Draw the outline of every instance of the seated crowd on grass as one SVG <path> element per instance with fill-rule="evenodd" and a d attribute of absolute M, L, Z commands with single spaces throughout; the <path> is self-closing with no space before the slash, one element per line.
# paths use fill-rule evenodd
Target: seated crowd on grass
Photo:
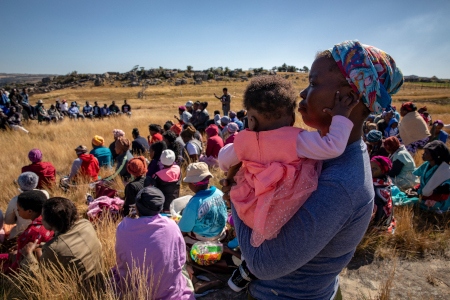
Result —
<path fill-rule="evenodd" d="M 13 274 L 18 270 L 38 272 L 40 267 L 53 263 L 59 267 L 77 271 L 83 282 L 97 280 L 101 277 L 101 245 L 93 226 L 89 221 L 81 218 L 73 202 L 68 199 L 49 195 L 58 186 L 67 191 L 86 183 L 95 186 L 95 198 L 88 196 L 89 209 L 97 201 L 103 205 L 92 222 L 102 222 L 107 210 L 116 211 L 119 222 L 116 232 L 116 266 L 105 276 L 114 286 L 119 297 L 128 289 L 139 285 L 130 270 L 136 269 L 144 274 L 145 285 L 152 288 L 150 299 L 193 299 L 195 295 L 221 286 L 223 281 L 198 276 L 202 271 L 232 273 L 228 283 L 233 290 L 240 291 L 249 286 L 250 299 L 270 299 L 271 293 L 287 294 L 291 299 L 305 295 L 296 286 L 281 288 L 295 279 L 309 260 L 298 262 L 303 254 L 290 253 L 285 241 L 290 238 L 296 247 L 303 247 L 297 235 L 308 241 L 314 237 L 313 246 L 302 249 L 316 258 L 322 247 L 330 247 L 319 259 L 329 260 L 330 270 L 325 277 L 328 285 L 323 298 L 337 299 L 340 292 L 337 276 L 350 259 L 366 228 L 376 232 L 395 234 L 396 222 L 394 211 L 395 205 L 416 205 L 425 210 L 440 213 L 450 213 L 450 152 L 446 145 L 449 126 L 439 120 L 433 121 L 424 108 L 419 112 L 413 102 L 403 102 L 399 112 L 388 104 L 370 103 L 351 92 L 345 93 L 330 89 L 323 108 L 315 98 L 312 84 L 300 93 L 302 99 L 298 109 L 307 125 L 320 131 L 310 132 L 294 127 L 297 93 L 289 81 L 279 76 L 260 76 L 251 81 L 244 94 L 243 110 L 236 112 L 230 110 L 230 95 L 225 87 L 221 100 L 224 116 L 217 110 L 211 116 L 207 110 L 208 102 L 190 101 L 178 107 L 176 121 L 149 125 L 147 137 L 142 137 L 138 128 L 132 130 L 130 140 L 124 131 L 114 128 L 109 147 L 102 136 L 93 136 L 91 145 L 74 145 L 74 160 L 69 173 L 57 182 L 56 171 L 51 162 L 44 162 L 40 149 L 31 149 L 28 155 L 31 164 L 23 167 L 17 182 L 21 192 L 10 201 L 1 223 L 6 223 L 1 258 L 4 274 Z M 337 202 L 344 203 L 338 213 L 348 214 L 347 224 L 338 224 L 346 230 L 337 243 L 318 244 L 321 240 L 312 232 L 299 228 L 298 221 L 306 228 L 320 227 L 313 210 L 324 208 L 323 195 L 329 195 L 332 190 Z M 330 85 L 343 81 L 342 71 L 335 65 L 336 55 L 353 49 L 357 54 L 362 46 L 357 42 L 346 42 L 318 55 L 311 69 L 313 76 L 323 76 Z M 119 114 L 131 114 L 131 108 L 125 101 L 121 111 L 113 102 L 106 115 L 99 106 L 90 107 L 89 102 L 80 110 L 74 101 L 69 108 L 64 100 L 55 106 L 56 111 L 71 118 L 93 118 Z M 201 242 L 223 243 L 222 259 L 202 267 L 188 249 Z M 18 102 L 33 117 L 38 116 L 43 104 L 25 108 L 25 90 L 19 99 L 17 91 L 12 91 L 3 109 L 13 110 Z M 222 191 L 211 185 L 212 171 L 219 168 L 226 172 Z M 186 200 L 182 211 L 174 211 L 175 204 L 184 200 L 180 192 L 183 181 L 193 194 Z M 395 93 L 404 81 L 391 73 L 391 93 Z M 119 179 L 125 186 L 123 199 L 117 199 L 114 184 Z M 413 155 L 423 148 L 423 164 L 416 167 Z M 386 70 L 398 72 L 393 61 L 383 61 Z M 327 213 L 327 227 L 336 217 L 334 209 Z M 274 248 L 279 250 L 283 261 L 272 261 Z M 342 173 L 344 163 L 348 169 L 348 179 Z M 99 178 L 101 168 L 110 175 Z M 333 251 L 341 251 L 338 262 Z M 299 216 L 308 212 L 307 222 Z M 372 168 L 356 169 L 360 165 L 368 165 Z M 288 274 L 278 263 L 292 270 Z M 355 202 L 346 204 L 347 195 Z M 334 78 L 327 72 L 336 72 Z"/>

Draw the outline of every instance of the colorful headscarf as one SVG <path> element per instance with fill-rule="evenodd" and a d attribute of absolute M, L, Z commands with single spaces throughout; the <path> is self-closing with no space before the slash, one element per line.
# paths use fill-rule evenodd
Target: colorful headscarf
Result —
<path fill-rule="evenodd" d="M 96 134 L 92 140 L 92 144 L 95 146 L 102 146 L 104 143 L 104 138 L 100 136 L 97 135 Z"/>
<path fill-rule="evenodd" d="M 138 157 L 133 158 L 128 162 L 127 167 L 127 171 L 132 175 L 135 177 L 139 177 L 142 176 L 147 173 L 147 164 L 145 159 L 142 155 Z"/>
<path fill-rule="evenodd" d="M 396 64 L 392 57 L 385 52 L 375 47 L 361 44 L 358 40 L 348 41 L 335 45 L 330 51 L 339 68 L 352 88 L 357 94 L 362 96 L 361 99 L 366 106 L 373 112 L 380 113 L 383 108 L 389 108 L 392 101 L 391 95 L 396 93 L 403 84 L 403 74 Z"/>
<path fill-rule="evenodd" d="M 403 109 L 409 112 L 412 112 L 416 110 L 418 108 L 411 102 L 406 102 L 401 105 L 401 109 Z"/>
<path fill-rule="evenodd" d="M 392 164 L 391 160 L 387 157 L 381 156 L 375 156 L 371 158 L 371 162 L 375 162 L 380 168 L 383 173 L 383 174 L 387 174 L 391 169 L 392 168 Z"/>
<path fill-rule="evenodd" d="M 31 162 L 34 163 L 40 162 L 42 159 L 42 153 L 39 149 L 35 148 L 29 151 L 31 152 L 28 153 L 28 157 Z"/>
<path fill-rule="evenodd" d="M 368 142 L 372 143 L 379 142 L 382 138 L 382 133 L 380 131 L 376 130 L 372 130 L 367 134 L 366 138 Z"/>
<path fill-rule="evenodd" d="M 387 138 L 383 141 L 385 149 L 390 151 L 395 152 L 400 147 L 400 143 L 397 137 L 396 136 L 392 136 Z"/>
<path fill-rule="evenodd" d="M 125 132 L 122 130 L 118 129 L 114 129 L 113 132 L 114 138 L 122 137 L 125 136 Z"/>

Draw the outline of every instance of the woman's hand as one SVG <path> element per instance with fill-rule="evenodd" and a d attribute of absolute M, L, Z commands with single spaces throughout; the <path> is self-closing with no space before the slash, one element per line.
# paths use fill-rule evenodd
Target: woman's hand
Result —
<path fill-rule="evenodd" d="M 409 188 L 411 189 L 407 189 L 405 192 L 405 194 L 409 197 L 418 197 L 418 195 L 417 191 L 413 190 L 415 189 Z"/>
<path fill-rule="evenodd" d="M 358 104 L 359 100 L 359 99 L 352 98 L 347 96 L 340 97 L 340 93 L 338 90 L 335 95 L 335 104 L 333 108 L 332 109 L 328 108 L 323 108 L 323 112 L 327 113 L 332 116 L 340 115 L 348 118 L 353 108 Z"/>
<path fill-rule="evenodd" d="M 37 247 L 38 240 L 36 238 L 35 242 L 30 242 L 24 246 L 21 250 L 21 254 L 24 256 L 28 256 L 33 253 L 33 252 Z"/>
<path fill-rule="evenodd" d="M 224 194 L 223 197 L 224 200 L 229 201 L 230 197 L 229 193 L 231 190 L 231 186 L 235 185 L 234 176 L 235 176 L 242 165 L 242 163 L 240 163 L 236 165 L 231 167 L 230 168 L 227 173 L 227 178 L 223 179 L 220 180 L 220 184 L 222 185 L 222 189 L 221 189 Z"/>

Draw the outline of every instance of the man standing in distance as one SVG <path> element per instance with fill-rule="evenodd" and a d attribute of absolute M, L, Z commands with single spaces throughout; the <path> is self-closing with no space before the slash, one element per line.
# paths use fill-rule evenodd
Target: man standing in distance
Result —
<path fill-rule="evenodd" d="M 223 89 L 223 95 L 220 97 L 218 97 L 214 92 L 214 96 L 222 102 L 222 106 L 223 114 L 224 116 L 228 116 L 228 111 L 229 113 L 230 109 L 231 98 L 226 87 L 224 88 Z"/>

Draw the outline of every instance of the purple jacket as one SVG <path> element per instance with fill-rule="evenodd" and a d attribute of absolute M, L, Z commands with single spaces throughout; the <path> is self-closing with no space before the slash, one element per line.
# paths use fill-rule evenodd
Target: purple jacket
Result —
<path fill-rule="evenodd" d="M 192 291 L 188 288 L 186 279 L 182 274 L 182 269 L 186 261 L 186 246 L 181 233 L 176 223 L 168 218 L 158 215 L 151 217 L 142 217 L 135 219 L 125 217 L 118 226 L 116 234 L 116 244 L 115 248 L 116 254 L 117 270 L 121 278 L 126 277 L 128 270 L 134 266 L 140 267 L 143 270 L 150 271 L 147 280 L 150 293 L 147 298 L 164 300 L 175 299 L 195 299 Z"/>

